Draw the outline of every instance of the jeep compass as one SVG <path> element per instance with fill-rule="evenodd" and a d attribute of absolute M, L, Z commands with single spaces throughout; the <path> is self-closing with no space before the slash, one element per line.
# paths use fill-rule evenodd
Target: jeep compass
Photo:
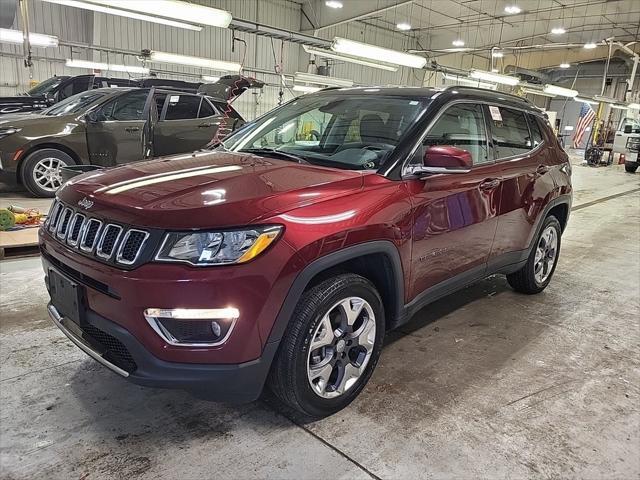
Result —
<path fill-rule="evenodd" d="M 571 202 L 570 165 L 543 112 L 518 96 L 459 86 L 441 91 L 424 88 L 334 88 L 299 97 L 247 124 L 210 149 L 107 169 L 75 177 L 60 190 L 39 236 L 50 302 L 48 309 L 52 320 L 76 345 L 107 368 L 140 385 L 185 389 L 218 401 L 253 401 L 267 387 L 286 405 L 312 418 L 327 416 L 347 406 L 367 384 L 380 355 L 385 332 L 402 325 L 427 304 L 492 274 L 505 274 L 513 289 L 528 294 L 540 293 L 549 284 L 558 260 L 562 233 L 567 224 Z"/>

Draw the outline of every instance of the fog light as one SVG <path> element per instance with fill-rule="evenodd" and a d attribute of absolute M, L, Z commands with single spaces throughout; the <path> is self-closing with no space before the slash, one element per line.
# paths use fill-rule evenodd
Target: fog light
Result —
<path fill-rule="evenodd" d="M 227 340 L 232 331 L 239 314 L 238 309 L 231 307 L 217 309 L 167 309 L 149 308 L 144 311 L 144 315 L 148 323 L 161 338 L 171 345 L 207 347 L 220 345 Z"/>

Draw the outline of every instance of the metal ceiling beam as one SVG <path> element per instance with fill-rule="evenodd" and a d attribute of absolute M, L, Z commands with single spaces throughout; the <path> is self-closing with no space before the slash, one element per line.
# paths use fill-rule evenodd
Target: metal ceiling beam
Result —
<path fill-rule="evenodd" d="M 230 29 L 254 34 L 260 36 L 264 36 L 300 44 L 322 48 L 329 48 L 331 44 L 330 40 L 315 37 L 311 35 L 304 34 L 266 25 L 256 22 L 234 18 L 229 25 Z"/>

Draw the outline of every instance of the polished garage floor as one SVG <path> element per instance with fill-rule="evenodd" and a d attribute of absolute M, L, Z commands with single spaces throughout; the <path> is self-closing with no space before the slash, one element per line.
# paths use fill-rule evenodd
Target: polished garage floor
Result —
<path fill-rule="evenodd" d="M 0 291 L 0 453 L 3 478 L 324 478 L 521 478 L 526 477 L 639 478 L 640 467 L 640 175 L 626 175 L 620 167 L 593 169 L 576 165 L 574 175 L 577 192 L 556 275 L 550 287 L 541 296 L 523 296 L 511 291 L 502 277 L 491 278 L 425 308 L 405 328 L 390 335 L 375 375 L 359 399 L 344 411 L 328 419 L 305 425 L 281 414 L 262 401 L 242 406 L 227 406 L 198 400 L 185 393 L 147 389 L 131 385 L 89 359 L 52 326 L 45 312 L 46 295 L 38 258 L 2 262 Z"/>

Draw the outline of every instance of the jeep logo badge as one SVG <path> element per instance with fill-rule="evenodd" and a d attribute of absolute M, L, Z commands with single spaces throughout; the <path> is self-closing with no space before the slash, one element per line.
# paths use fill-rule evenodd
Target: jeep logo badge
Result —
<path fill-rule="evenodd" d="M 78 206 L 79 206 L 87 210 L 91 208 L 93 206 L 94 202 L 84 197 L 82 200 L 78 201 Z"/>

